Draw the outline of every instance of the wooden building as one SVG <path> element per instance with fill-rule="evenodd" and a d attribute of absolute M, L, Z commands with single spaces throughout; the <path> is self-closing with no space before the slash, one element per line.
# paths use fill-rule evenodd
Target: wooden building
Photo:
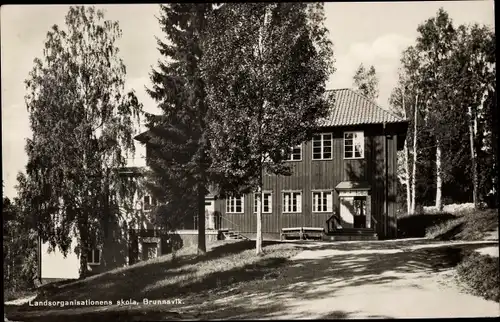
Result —
<path fill-rule="evenodd" d="M 301 230 L 321 231 L 329 239 L 343 239 L 329 236 L 343 236 L 347 239 L 354 239 L 360 235 L 377 238 L 396 238 L 397 151 L 403 148 L 407 127 L 407 121 L 394 113 L 377 105 L 376 103 L 351 89 L 337 89 L 328 92 L 332 102 L 328 117 L 323 120 L 312 140 L 293 148 L 288 161 L 293 171 L 291 176 L 268 175 L 264 176 L 262 227 L 264 238 L 278 239 L 286 228 Z M 219 200 L 215 193 L 206 198 L 207 229 L 227 231 L 250 238 L 254 238 L 256 231 L 256 201 L 253 194 Z M 147 131 L 135 138 L 140 141 L 147 144 Z M 196 218 L 193 218 L 193 225 L 185 229 L 196 229 Z"/>

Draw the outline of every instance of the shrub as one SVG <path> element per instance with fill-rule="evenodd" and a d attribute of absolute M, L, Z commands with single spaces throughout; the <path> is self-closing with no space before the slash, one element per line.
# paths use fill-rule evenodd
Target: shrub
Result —
<path fill-rule="evenodd" d="M 457 267 L 457 271 L 459 279 L 462 283 L 466 284 L 473 294 L 484 297 L 486 299 L 500 302 L 500 279 L 499 272 L 500 270 L 498 258 L 494 258 L 487 255 L 484 255 L 474 252 L 464 258 L 464 259 Z"/>

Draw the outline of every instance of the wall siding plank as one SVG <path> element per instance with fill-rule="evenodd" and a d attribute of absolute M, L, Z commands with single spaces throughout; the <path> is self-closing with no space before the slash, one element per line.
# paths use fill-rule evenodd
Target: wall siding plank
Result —
<path fill-rule="evenodd" d="M 333 133 L 333 156 L 331 160 L 312 160 L 312 142 L 306 142 L 302 144 L 302 160 L 289 162 L 292 172 L 291 176 L 264 175 L 263 190 L 272 191 L 272 214 L 262 214 L 262 223 L 263 233 L 279 233 L 281 228 L 306 226 L 324 228 L 331 213 L 312 213 L 312 190 L 333 190 L 333 209 L 339 212 L 339 196 L 335 188 L 341 181 L 348 180 L 368 181 L 371 185 L 371 212 L 377 223 L 377 232 L 383 235 L 384 205 L 384 142 L 385 136 L 381 125 L 377 126 L 354 127 L 342 129 L 336 128 L 323 131 L 323 133 Z M 223 221 L 223 226 L 248 233 L 256 233 L 256 216 L 253 211 L 253 195 L 248 193 L 245 197 L 245 214 L 225 214 L 225 200 L 217 200 L 216 208 L 228 221 Z M 395 135 L 387 140 L 388 158 L 388 179 L 389 197 L 394 196 L 394 198 L 388 198 L 389 216 L 395 217 L 395 207 L 397 159 L 397 140 Z M 363 159 L 344 160 L 343 133 L 351 130 L 364 130 L 365 136 L 365 150 Z M 302 213 L 282 213 L 282 193 L 287 190 L 297 190 L 302 192 Z M 387 234 L 395 234 L 395 224 L 391 220 L 391 231 Z"/>

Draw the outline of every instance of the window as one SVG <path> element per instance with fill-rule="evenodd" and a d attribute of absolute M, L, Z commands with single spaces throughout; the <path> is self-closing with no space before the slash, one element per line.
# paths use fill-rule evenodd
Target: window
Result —
<path fill-rule="evenodd" d="M 355 159 L 364 158 L 364 132 L 344 132 L 344 159 Z"/>
<path fill-rule="evenodd" d="M 272 211 L 272 193 L 270 192 L 263 192 L 263 197 L 262 201 L 263 205 L 262 209 L 262 213 L 271 213 Z M 254 213 L 257 213 L 258 209 L 257 198 L 258 193 L 255 193 L 254 196 Z"/>
<path fill-rule="evenodd" d="M 365 216 L 366 214 L 366 197 L 362 196 L 356 196 L 358 197 L 354 197 L 354 215 L 359 216 Z"/>
<path fill-rule="evenodd" d="M 243 213 L 243 207 L 244 201 L 243 203 L 244 198 L 242 197 L 228 197 L 226 201 L 226 213 Z"/>
<path fill-rule="evenodd" d="M 313 200 L 313 204 L 312 202 L 313 207 L 312 211 L 315 212 L 332 212 L 333 210 L 332 199 L 332 191 L 316 191 L 312 193 Z"/>
<path fill-rule="evenodd" d="M 143 198 L 143 210 L 146 211 L 151 211 L 152 207 L 156 206 L 157 204 L 156 198 L 152 197 L 149 195 L 145 195 Z"/>
<path fill-rule="evenodd" d="M 283 195 L 283 213 L 300 213 L 301 211 L 301 192 L 284 192 Z"/>
<path fill-rule="evenodd" d="M 290 152 L 287 159 L 289 161 L 300 161 L 302 158 L 302 145 L 300 144 L 290 149 Z"/>
<path fill-rule="evenodd" d="M 101 250 L 97 248 L 92 248 L 94 249 L 90 249 L 87 254 L 87 260 L 88 264 L 93 265 L 98 265 L 100 264 Z"/>
<path fill-rule="evenodd" d="M 325 133 L 323 134 L 318 134 L 314 136 L 313 137 L 313 160 L 321 160 L 332 159 L 332 134 L 330 133 Z"/>

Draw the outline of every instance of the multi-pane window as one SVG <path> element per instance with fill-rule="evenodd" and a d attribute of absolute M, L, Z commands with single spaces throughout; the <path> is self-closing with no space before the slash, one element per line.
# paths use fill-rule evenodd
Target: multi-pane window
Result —
<path fill-rule="evenodd" d="M 331 212 L 333 211 L 332 198 L 332 191 L 315 191 L 312 193 L 313 203 L 312 201 L 313 208 L 313 212 Z"/>
<path fill-rule="evenodd" d="M 97 248 L 92 248 L 94 249 L 90 249 L 87 254 L 87 260 L 88 264 L 92 264 L 95 265 L 100 264 L 101 251 Z"/>
<path fill-rule="evenodd" d="M 272 193 L 270 192 L 265 192 L 263 193 L 262 204 L 262 213 L 271 213 L 272 211 Z M 257 198 L 258 194 L 256 192 L 254 195 L 254 213 L 257 213 L 258 209 Z"/>
<path fill-rule="evenodd" d="M 355 215 L 360 216 L 365 216 L 366 214 L 366 197 L 364 196 L 356 196 L 358 197 L 354 197 L 354 209 Z"/>
<path fill-rule="evenodd" d="M 243 197 L 228 197 L 226 200 L 226 213 L 243 213 L 243 206 L 244 202 L 243 201 Z"/>
<path fill-rule="evenodd" d="M 145 195 L 143 198 L 143 210 L 146 211 L 150 211 L 152 208 L 153 207 L 157 205 L 157 199 L 149 195 Z"/>
<path fill-rule="evenodd" d="M 364 133 L 360 131 L 361 132 L 344 132 L 344 159 L 353 159 L 364 158 Z"/>
<path fill-rule="evenodd" d="M 333 150 L 332 143 L 332 133 L 324 133 L 322 134 L 318 134 L 313 136 L 313 160 L 317 160 L 332 159 L 332 148 Z"/>
<path fill-rule="evenodd" d="M 283 195 L 283 213 L 300 213 L 301 211 L 301 192 L 284 192 Z"/>
<path fill-rule="evenodd" d="M 300 144 L 290 149 L 290 152 L 288 156 L 288 161 L 300 161 L 302 158 L 302 145 Z"/>

